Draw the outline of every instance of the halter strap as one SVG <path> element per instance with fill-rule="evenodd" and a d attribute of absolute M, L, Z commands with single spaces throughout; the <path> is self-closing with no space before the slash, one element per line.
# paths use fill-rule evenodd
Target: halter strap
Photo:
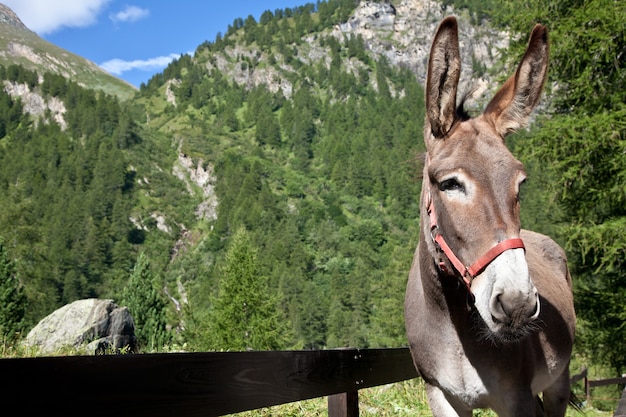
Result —
<path fill-rule="evenodd" d="M 428 199 L 427 212 L 430 218 L 430 231 L 432 240 L 444 253 L 460 276 L 460 277 L 471 295 L 471 282 L 480 272 L 501 254 L 505 251 L 510 249 L 525 248 L 522 238 L 511 238 L 500 242 L 490 249 L 470 266 L 465 266 L 461 260 L 456 256 L 445 240 L 442 234 L 435 232 L 438 228 L 437 218 L 430 190 L 428 190 Z M 442 262 L 438 266 L 445 272 L 449 273 Z"/>

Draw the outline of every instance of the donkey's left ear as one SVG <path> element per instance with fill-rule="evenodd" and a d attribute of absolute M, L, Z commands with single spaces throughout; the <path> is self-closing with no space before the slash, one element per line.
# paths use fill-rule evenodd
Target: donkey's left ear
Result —
<path fill-rule="evenodd" d="M 509 78 L 488 105 L 484 113 L 485 117 L 491 120 L 497 131 L 503 136 L 524 126 L 528 120 L 531 113 L 539 101 L 540 95 L 547 76 L 549 56 L 548 33 L 547 28 L 540 24 L 536 24 L 530 36 L 530 40 L 525 53 L 514 75 Z"/>
<path fill-rule="evenodd" d="M 439 139 L 444 138 L 450 130 L 456 119 L 456 96 L 458 83 L 461 70 L 461 62 L 458 37 L 458 25 L 455 16 L 449 16 L 440 23 L 432 44 L 429 58 L 426 83 L 426 121 L 434 138 Z"/>

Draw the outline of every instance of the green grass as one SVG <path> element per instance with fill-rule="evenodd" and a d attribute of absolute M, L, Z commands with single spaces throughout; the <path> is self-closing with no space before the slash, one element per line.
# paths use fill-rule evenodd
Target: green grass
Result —
<path fill-rule="evenodd" d="M 427 417 L 432 415 L 427 403 L 423 379 L 414 379 L 397 383 L 364 389 L 359 391 L 359 417 Z M 259 409 L 230 415 L 234 417 L 314 417 L 327 416 L 327 397 L 314 399 Z M 565 417 L 611 417 L 614 413 L 587 407 L 581 413 L 569 407 Z M 489 410 L 474 410 L 473 417 L 498 417 L 495 413 Z"/>

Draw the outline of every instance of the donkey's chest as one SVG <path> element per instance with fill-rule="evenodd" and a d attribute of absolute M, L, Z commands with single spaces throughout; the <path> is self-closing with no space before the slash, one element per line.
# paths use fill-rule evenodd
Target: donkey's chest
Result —
<path fill-rule="evenodd" d="M 430 367 L 430 364 L 425 365 L 424 373 L 429 375 L 424 377 L 428 381 L 437 381 L 433 383 L 450 396 L 456 398 L 466 405 L 472 408 L 484 407 L 491 390 L 483 381 L 492 379 L 496 375 L 490 375 L 486 377 L 469 361 L 460 347 L 456 349 L 450 347 L 445 349 L 440 350 L 437 360 Z"/>
<path fill-rule="evenodd" d="M 471 408 L 482 408 L 489 407 L 495 399 L 502 398 L 512 391 L 529 389 L 533 394 L 541 391 L 551 384 L 555 377 L 562 372 L 562 364 L 536 366 L 528 353 L 537 349 L 531 338 L 526 342 L 507 347 L 472 342 L 458 337 L 458 333 L 448 330 L 442 325 L 435 334 L 434 330 L 420 334 L 420 343 L 414 338 L 411 348 L 416 363 L 424 380 L 440 389 L 450 397 L 455 398 L 465 406 Z"/>
<path fill-rule="evenodd" d="M 511 375 L 516 375 L 519 383 L 527 379 L 528 375 L 520 366 L 524 359 L 519 349 L 500 349 L 488 343 L 477 343 L 470 337 L 471 331 L 467 329 L 468 339 L 463 338 L 464 331 L 460 332 L 443 317 L 432 317 L 433 311 L 424 309 L 421 317 L 429 317 L 428 322 L 438 324 L 434 326 L 424 326 L 409 336 L 412 354 L 421 374 L 425 381 L 437 387 L 451 398 L 455 398 L 467 408 L 483 408 L 488 407 L 493 398 L 498 398 L 515 383 L 511 380 Z"/>

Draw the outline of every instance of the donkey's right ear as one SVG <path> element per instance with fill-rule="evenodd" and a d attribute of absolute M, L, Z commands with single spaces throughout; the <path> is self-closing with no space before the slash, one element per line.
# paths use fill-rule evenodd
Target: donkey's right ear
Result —
<path fill-rule="evenodd" d="M 536 24 L 530 36 L 527 49 L 514 75 L 510 77 L 495 95 L 483 113 L 490 120 L 497 131 L 503 136 L 524 126 L 528 120 L 532 111 L 537 106 L 545 82 L 547 78 L 549 54 L 548 32 L 546 27 L 540 24 Z"/>
<path fill-rule="evenodd" d="M 458 31 L 457 19 L 451 16 L 446 18 L 440 23 L 431 47 L 426 84 L 426 104 L 427 114 L 426 121 L 434 138 L 443 138 L 450 130 L 455 120 L 456 114 L 456 96 L 461 67 L 461 61 L 459 52 Z"/>

